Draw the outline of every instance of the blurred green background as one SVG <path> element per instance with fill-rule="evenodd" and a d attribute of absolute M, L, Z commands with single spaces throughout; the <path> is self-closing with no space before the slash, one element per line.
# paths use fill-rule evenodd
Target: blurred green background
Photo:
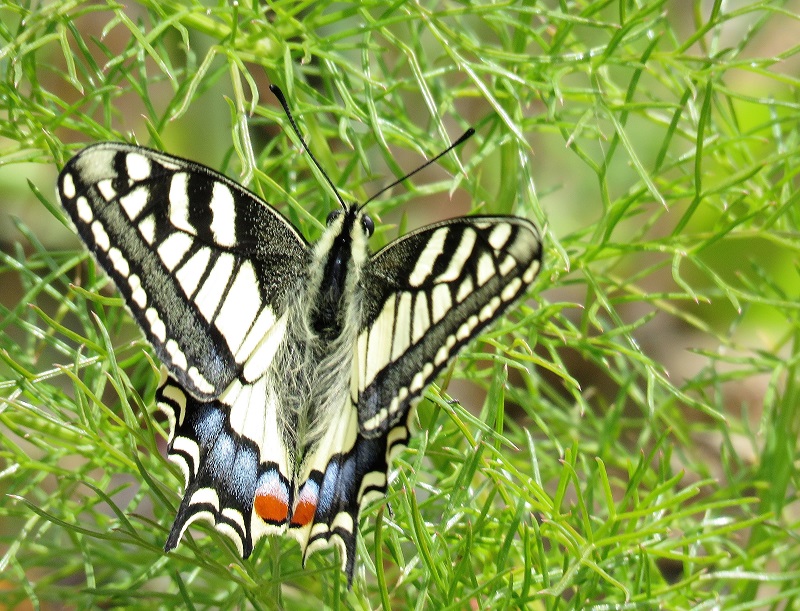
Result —
<path fill-rule="evenodd" d="M 325 606 L 452 608 L 796 608 L 800 582 L 798 527 L 798 222 L 797 195 L 800 2 L 645 2 L 361 2 L 182 3 L 0 2 L 0 436 L 0 584 L 13 608 L 186 606 L 319 608 Z M 527 301 L 458 361 L 451 377 L 420 406 L 420 435 L 399 461 L 388 509 L 367 511 L 356 586 L 348 593 L 338 578 L 335 557 L 321 554 L 304 573 L 293 542 L 267 542 L 253 561 L 241 562 L 210 529 L 198 529 L 191 545 L 168 557 L 159 550 L 173 515 L 181 480 L 163 459 L 163 421 L 151 418 L 156 374 L 135 327 L 60 215 L 53 190 L 58 169 L 84 144 L 122 138 L 199 161 L 240 181 L 283 211 L 312 239 L 334 202 L 287 131 L 286 121 L 267 88 L 272 81 L 283 88 L 310 146 L 346 197 L 363 200 L 474 126 L 478 134 L 460 149 L 371 205 L 380 225 L 373 248 L 427 222 L 471 212 L 520 214 L 534 220 L 545 232 L 545 266 Z"/>

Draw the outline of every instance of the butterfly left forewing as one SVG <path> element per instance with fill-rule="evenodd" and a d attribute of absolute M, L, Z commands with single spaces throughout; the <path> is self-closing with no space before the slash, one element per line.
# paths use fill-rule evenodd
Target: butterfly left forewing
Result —
<path fill-rule="evenodd" d="M 141 147 L 120 143 L 102 143 L 85 148 L 66 164 L 58 179 L 58 194 L 79 233 L 116 285 L 161 361 L 182 386 L 199 399 L 217 397 L 241 371 L 267 333 L 281 317 L 286 296 L 306 271 L 308 250 L 306 241 L 282 215 L 243 187 L 203 165 Z"/>

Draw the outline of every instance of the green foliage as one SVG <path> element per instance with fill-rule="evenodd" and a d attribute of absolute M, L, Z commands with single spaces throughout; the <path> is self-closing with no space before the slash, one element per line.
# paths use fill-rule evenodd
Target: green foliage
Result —
<path fill-rule="evenodd" d="M 7 608 L 95 607 L 414 608 L 792 608 L 799 597 L 798 493 L 800 233 L 797 190 L 798 142 L 797 17 L 785 2 L 701 3 L 374 2 L 180 3 L 0 2 L 0 191 L 4 209 L 0 289 L 0 587 Z M 457 361 L 451 376 L 426 394 L 412 446 L 398 457 L 387 504 L 377 503 L 363 515 L 356 582 L 349 592 L 333 551 L 316 554 L 303 569 L 296 542 L 273 537 L 242 562 L 226 538 L 203 525 L 192 528 L 177 551 L 161 551 L 179 499 L 182 478 L 165 459 L 165 423 L 153 406 L 158 367 L 115 293 L 81 246 L 58 224 L 64 218 L 52 193 L 57 168 L 89 141 L 125 139 L 184 155 L 228 173 L 280 208 L 312 239 L 334 200 L 301 151 L 266 85 L 271 82 L 283 87 L 309 145 L 347 197 L 363 200 L 474 125 L 478 135 L 439 164 L 370 205 L 380 221 L 374 248 L 414 225 L 471 211 L 522 214 L 546 229 L 546 264 L 528 299 Z"/>

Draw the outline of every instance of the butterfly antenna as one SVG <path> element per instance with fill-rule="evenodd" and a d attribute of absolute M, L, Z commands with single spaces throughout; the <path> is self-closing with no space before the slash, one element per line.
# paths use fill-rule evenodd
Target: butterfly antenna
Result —
<path fill-rule="evenodd" d="M 287 116 L 292 127 L 303 147 L 311 159 L 313 163 L 321 173 L 334 192 L 342 208 L 347 212 L 347 206 L 341 196 L 336 186 L 317 160 L 305 142 L 296 124 L 287 102 L 282 91 L 277 85 L 271 84 L 269 88 L 279 101 L 284 111 Z"/>
<path fill-rule="evenodd" d="M 471 126 L 464 134 L 444 150 L 431 159 L 426 161 L 421 165 L 407 174 L 381 189 L 362 204 L 361 209 L 369 203 L 374 200 L 383 193 L 411 177 L 417 173 L 435 162 L 449 152 L 460 145 L 475 134 L 475 130 Z"/>

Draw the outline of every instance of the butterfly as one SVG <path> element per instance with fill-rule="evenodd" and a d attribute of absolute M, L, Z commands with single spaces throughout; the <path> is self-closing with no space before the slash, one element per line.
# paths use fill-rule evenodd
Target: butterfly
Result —
<path fill-rule="evenodd" d="M 391 455 L 409 442 L 409 414 L 428 384 L 446 367 L 459 350 L 523 296 L 541 267 L 541 236 L 531 221 L 515 216 L 470 216 L 445 220 L 408 233 L 372 254 L 368 242 L 375 225 L 361 204 L 343 202 L 329 214 L 323 235 L 313 245 L 276 209 L 226 176 L 192 161 L 125 143 L 100 143 L 85 148 L 67 162 L 57 180 L 58 195 L 81 237 L 118 289 L 164 367 L 156 397 L 170 424 L 168 455 L 183 471 L 186 489 L 164 549 L 174 549 L 193 520 L 205 519 L 231 538 L 243 558 L 250 556 L 255 542 L 265 535 L 289 534 L 299 541 L 304 558 L 323 548 L 337 546 L 348 583 L 352 583 L 360 511 L 366 504 L 385 495 Z M 292 125 L 315 165 L 279 89 L 274 88 Z"/>

